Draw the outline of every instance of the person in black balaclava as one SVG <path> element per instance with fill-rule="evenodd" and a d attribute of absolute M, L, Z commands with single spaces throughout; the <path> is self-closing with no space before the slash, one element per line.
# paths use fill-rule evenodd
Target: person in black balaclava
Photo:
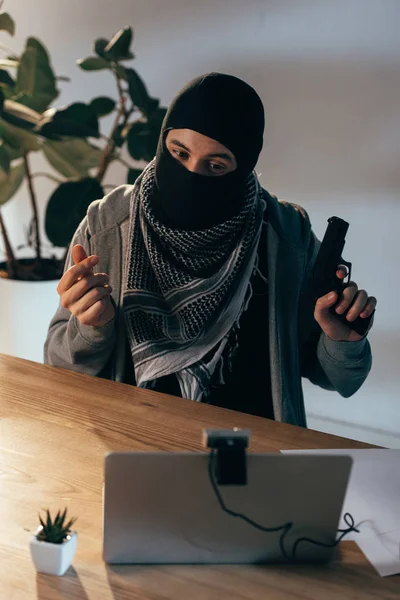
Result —
<path fill-rule="evenodd" d="M 157 151 L 155 172 L 156 184 L 154 207 L 160 220 L 171 227 L 193 230 L 207 228 L 225 221 L 238 213 L 243 202 L 245 181 L 255 166 L 263 144 L 264 120 L 264 111 L 262 103 L 254 89 L 238 78 L 224 74 L 213 73 L 196 78 L 186 85 L 172 102 L 164 120 Z M 167 138 L 178 140 L 184 131 L 191 130 L 193 142 L 204 136 L 227 148 L 233 160 L 227 161 L 229 168 L 204 174 L 188 170 L 167 147 L 168 142 Z M 198 134 L 193 140 L 193 132 Z"/>
<path fill-rule="evenodd" d="M 127 351 L 133 358 L 135 373 L 130 382 L 196 400 L 223 403 L 222 394 L 230 393 L 232 386 L 253 379 L 254 369 L 268 361 L 268 344 L 258 351 L 258 342 L 249 349 L 255 326 L 261 334 L 267 334 L 268 321 L 258 324 L 258 307 L 265 306 L 265 276 L 261 276 L 262 296 L 252 295 L 258 282 L 250 283 L 253 270 L 265 263 L 265 256 L 259 261 L 257 253 L 262 234 L 265 203 L 262 190 L 253 171 L 263 144 L 264 110 L 260 98 L 248 84 L 230 75 L 211 73 L 191 81 L 173 101 L 164 119 L 155 160 L 145 171 L 132 204 L 131 254 L 128 269 L 130 275 L 124 297 L 124 308 L 129 343 Z M 268 369 L 265 375 L 256 384 L 268 388 Z M 271 403 L 265 400 L 262 412 L 271 416 Z M 251 324 L 246 325 L 245 312 L 251 314 Z M 137 305 L 144 302 L 147 306 L 138 312 Z"/>
<path fill-rule="evenodd" d="M 164 119 L 155 160 L 142 179 L 135 219 L 133 207 L 132 220 L 142 225 L 133 229 L 128 285 L 123 299 L 129 344 L 128 354 L 134 358 L 135 374 L 130 382 L 172 394 L 274 418 L 270 376 L 267 262 L 267 206 L 270 196 L 259 185 L 254 169 L 263 145 L 264 107 L 256 91 L 243 81 L 231 75 L 210 73 L 190 81 L 173 100 Z M 138 311 L 136 306 L 145 303 L 147 308 Z M 144 241 L 141 253 L 139 240 L 142 234 Z M 149 269 L 142 268 L 147 260 Z"/>
<path fill-rule="evenodd" d="M 81 224 L 72 241 L 65 274 L 57 287 L 63 302 L 51 324 L 45 348 L 45 362 L 103 376 L 127 383 L 302 426 L 306 425 L 301 379 L 302 375 L 323 388 L 336 390 L 347 397 L 353 394 L 365 380 L 372 362 L 368 340 L 335 317 L 330 308 L 338 301 L 337 294 L 326 294 L 314 306 L 303 302 L 302 291 L 311 272 L 317 244 L 308 216 L 301 207 L 279 201 L 262 188 L 254 170 L 263 145 L 264 109 L 257 92 L 245 82 L 229 74 L 209 73 L 190 81 L 172 101 L 163 123 L 155 159 L 149 163 L 134 185 L 117 188 L 100 202 L 90 205 L 86 222 Z M 377 300 L 351 282 L 345 289 L 339 303 L 342 313 L 352 307 L 353 318 L 372 315 Z M 100 266 L 107 274 L 90 272 L 86 251 L 98 253 Z M 104 290 L 109 280 L 115 291 Z M 344 278 L 344 270 L 337 270 L 338 277 Z"/>

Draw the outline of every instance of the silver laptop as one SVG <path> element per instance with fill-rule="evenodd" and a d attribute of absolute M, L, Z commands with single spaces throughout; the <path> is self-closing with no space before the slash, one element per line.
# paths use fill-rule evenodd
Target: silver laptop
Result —
<path fill-rule="evenodd" d="M 108 563 L 151 564 L 261 563 L 282 561 L 282 532 L 267 533 L 224 511 L 212 486 L 208 469 L 209 458 L 207 453 L 129 453 L 109 453 L 105 459 L 105 480 L 103 494 L 103 559 Z M 285 551 L 289 557 L 297 538 L 306 537 L 328 544 L 335 540 L 352 462 L 349 456 L 258 454 L 249 453 L 247 460 L 247 486 L 217 486 L 225 507 L 243 515 L 264 527 L 273 528 L 292 521 L 293 526 L 283 541 Z M 309 562 L 327 561 L 332 557 L 333 549 L 302 542 L 297 545 L 296 559 Z"/>

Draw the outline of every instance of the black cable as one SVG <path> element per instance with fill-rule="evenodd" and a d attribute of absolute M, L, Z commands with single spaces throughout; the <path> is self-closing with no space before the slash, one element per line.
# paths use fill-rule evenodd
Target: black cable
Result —
<path fill-rule="evenodd" d="M 359 533 L 359 531 L 355 526 L 354 519 L 350 513 L 345 513 L 344 519 L 349 528 L 338 530 L 342 535 L 333 542 L 329 544 L 305 537 L 299 538 L 294 542 L 292 550 L 292 556 L 288 556 L 284 544 L 285 537 L 294 526 L 294 522 L 288 522 L 282 525 L 274 527 L 265 527 L 257 523 L 245 515 L 236 512 L 227 508 L 219 490 L 214 474 L 214 460 L 216 453 L 215 448 L 212 448 L 209 454 L 208 465 L 208 473 L 211 484 L 220 505 L 224 512 L 236 518 L 240 518 L 255 528 L 264 532 L 270 533 L 282 531 L 279 542 L 282 554 L 286 560 L 290 561 L 295 560 L 298 545 L 303 542 L 306 542 L 323 547 L 332 548 L 339 544 L 342 539 L 348 534 L 353 531 Z"/>
<path fill-rule="evenodd" d="M 275 532 L 282 531 L 280 538 L 280 547 L 283 555 L 287 560 L 291 560 L 289 556 L 286 552 L 284 545 L 284 538 L 293 526 L 293 522 L 288 522 L 282 525 L 270 528 L 265 527 L 257 523 L 241 513 L 238 513 L 227 508 L 221 495 L 215 480 L 213 466 L 214 466 L 215 448 L 210 450 L 208 464 L 208 472 L 211 483 L 217 498 L 222 509 L 228 514 L 232 516 L 243 520 L 257 529 L 261 530 L 261 531 L 270 533 Z"/>
<path fill-rule="evenodd" d="M 359 533 L 359 530 L 355 526 L 354 519 L 350 513 L 345 513 L 344 518 L 345 522 L 350 526 L 346 529 L 341 529 L 337 530 L 342 533 L 334 542 L 329 544 L 317 541 L 310 538 L 303 537 L 298 539 L 294 542 L 292 553 L 293 560 L 295 558 L 298 545 L 302 542 L 306 542 L 323 547 L 330 548 L 337 546 L 344 537 L 351 532 L 355 532 Z"/>

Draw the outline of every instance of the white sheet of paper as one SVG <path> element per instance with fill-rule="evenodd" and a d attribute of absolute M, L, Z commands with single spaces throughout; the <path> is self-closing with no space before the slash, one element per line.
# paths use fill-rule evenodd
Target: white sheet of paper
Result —
<path fill-rule="evenodd" d="M 355 450 L 320 450 L 282 450 L 281 453 L 305 453 L 327 455 L 347 455 L 353 457 L 353 466 L 343 508 L 340 528 L 347 528 L 342 516 L 348 511 L 353 517 L 361 533 L 350 533 L 345 540 L 354 539 L 362 550 L 381 575 L 400 573 L 400 450 L 375 449 Z"/>
<path fill-rule="evenodd" d="M 400 530 L 370 537 L 361 538 L 356 542 L 368 560 L 370 561 L 381 576 L 388 576 L 400 573 Z"/>

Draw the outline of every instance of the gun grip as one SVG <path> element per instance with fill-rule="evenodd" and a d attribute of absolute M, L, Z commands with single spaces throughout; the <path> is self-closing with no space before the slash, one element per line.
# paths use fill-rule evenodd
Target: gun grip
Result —
<path fill-rule="evenodd" d="M 331 312 L 343 323 L 359 334 L 363 336 L 367 331 L 369 327 L 372 318 L 375 312 L 375 309 L 369 317 L 365 318 L 357 317 L 357 319 L 353 321 L 348 321 L 346 318 L 346 313 L 340 315 L 335 312 L 335 307 L 331 307 Z"/>

